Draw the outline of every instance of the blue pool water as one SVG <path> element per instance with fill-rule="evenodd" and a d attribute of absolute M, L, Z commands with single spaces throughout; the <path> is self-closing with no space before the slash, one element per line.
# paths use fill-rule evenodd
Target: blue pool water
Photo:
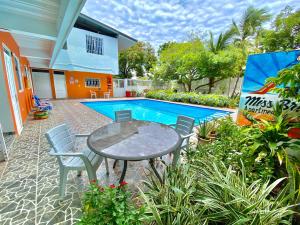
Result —
<path fill-rule="evenodd" d="M 166 124 L 172 124 L 176 123 L 177 115 L 184 115 L 195 118 L 196 125 L 205 120 L 209 120 L 215 117 L 219 117 L 224 116 L 230 113 L 229 111 L 219 110 L 193 106 L 164 102 L 152 100 L 144 99 L 138 100 L 129 100 L 107 101 L 85 102 L 81 103 L 92 109 L 114 120 L 115 118 L 115 111 L 124 110 L 132 110 L 132 115 L 134 119 L 141 120 L 151 121 Z"/>

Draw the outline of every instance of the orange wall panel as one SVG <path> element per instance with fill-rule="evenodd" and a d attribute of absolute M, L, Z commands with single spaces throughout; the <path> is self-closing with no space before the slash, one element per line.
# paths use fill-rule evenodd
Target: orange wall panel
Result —
<path fill-rule="evenodd" d="M 21 57 L 20 55 L 20 51 L 18 46 L 11 34 L 7 32 L 1 32 L 0 30 L 0 38 L 1 48 L 0 50 L 2 54 L 1 54 L 4 71 L 3 72 L 6 83 L 7 91 L 8 89 L 9 90 L 7 78 L 7 74 L 5 69 L 5 65 L 2 46 L 3 46 L 3 43 L 7 48 L 8 47 L 11 52 L 18 57 L 20 64 L 20 68 L 22 76 L 22 80 L 24 89 L 22 91 L 18 91 L 18 96 L 20 110 L 22 118 L 22 120 L 24 123 L 30 111 L 33 104 L 32 101 L 32 91 L 31 87 L 28 87 L 25 74 L 25 64 L 29 70 L 30 66 L 28 61 L 25 57 Z M 19 90 L 19 87 L 17 75 L 15 69 L 14 72 L 15 78 L 15 82 L 17 89 L 18 90 Z M 11 103 L 9 99 L 10 105 L 10 109 L 14 119 L 13 109 Z M 15 67 L 15 63 L 12 57 L 12 62 L 14 67 Z M 8 97 L 10 98 L 10 92 L 8 90 Z M 16 128 L 16 123 L 15 126 Z"/>
<path fill-rule="evenodd" d="M 68 98 L 90 98 L 90 90 L 96 91 L 97 95 L 97 97 L 102 97 L 104 96 L 104 92 L 108 92 L 109 88 L 110 90 L 111 96 L 113 96 L 112 83 L 112 75 L 108 74 L 104 74 L 88 72 L 70 71 L 65 71 L 65 75 L 66 81 L 67 90 Z M 101 88 L 96 88 L 86 87 L 85 84 L 85 79 L 88 78 L 96 78 L 100 79 L 101 84 Z"/>

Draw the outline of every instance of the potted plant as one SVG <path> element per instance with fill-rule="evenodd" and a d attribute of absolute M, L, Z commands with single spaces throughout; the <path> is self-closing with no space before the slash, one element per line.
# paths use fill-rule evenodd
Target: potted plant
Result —
<path fill-rule="evenodd" d="M 198 128 L 197 126 L 197 135 L 198 143 L 207 143 L 211 142 L 211 140 L 215 139 L 215 125 L 214 121 L 209 122 L 205 120 L 201 123 L 200 124 Z"/>
<path fill-rule="evenodd" d="M 47 119 L 49 115 L 47 110 L 37 110 L 33 112 L 34 119 L 38 120 L 43 119 Z"/>
<path fill-rule="evenodd" d="M 126 89 L 125 95 L 126 93 L 126 97 L 131 97 L 131 91 L 127 90 Z"/>
<path fill-rule="evenodd" d="M 132 90 L 131 93 L 131 97 L 136 97 L 137 93 L 135 90 Z"/>

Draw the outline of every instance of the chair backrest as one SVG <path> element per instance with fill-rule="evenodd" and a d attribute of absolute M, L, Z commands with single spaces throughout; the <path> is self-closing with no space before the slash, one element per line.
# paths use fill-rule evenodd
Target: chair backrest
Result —
<path fill-rule="evenodd" d="M 195 121 L 193 118 L 181 115 L 177 117 L 176 127 L 175 128 L 178 133 L 182 135 L 187 135 L 192 133 Z"/>
<path fill-rule="evenodd" d="M 122 110 L 120 111 L 115 111 L 115 121 L 118 122 L 122 122 L 131 121 L 132 119 L 132 114 L 131 110 Z"/>
<path fill-rule="evenodd" d="M 37 106 L 41 106 L 41 103 L 39 98 L 35 95 L 34 94 L 33 98 L 36 105 Z"/>
<path fill-rule="evenodd" d="M 51 146 L 54 150 L 56 152 L 68 152 L 73 150 L 74 149 L 75 141 L 75 135 L 74 135 L 66 124 L 61 124 L 63 125 L 60 125 L 51 129 L 45 134 L 48 141 Z"/>

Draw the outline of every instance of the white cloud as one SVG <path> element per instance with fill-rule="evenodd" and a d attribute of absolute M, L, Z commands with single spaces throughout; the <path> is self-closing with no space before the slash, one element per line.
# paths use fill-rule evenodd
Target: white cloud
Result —
<path fill-rule="evenodd" d="M 215 34 L 222 32 L 231 24 L 232 19 L 238 21 L 247 7 L 250 5 L 257 7 L 265 7 L 269 9 L 272 14 L 276 14 L 287 5 L 296 7 L 299 0 L 216 0 L 100 0 L 102 1 L 87 0 L 82 12 L 127 34 L 141 41 L 148 41 L 157 48 L 159 44 L 169 41 L 182 41 L 188 38 L 190 31 L 205 33 L 210 30 Z"/>

